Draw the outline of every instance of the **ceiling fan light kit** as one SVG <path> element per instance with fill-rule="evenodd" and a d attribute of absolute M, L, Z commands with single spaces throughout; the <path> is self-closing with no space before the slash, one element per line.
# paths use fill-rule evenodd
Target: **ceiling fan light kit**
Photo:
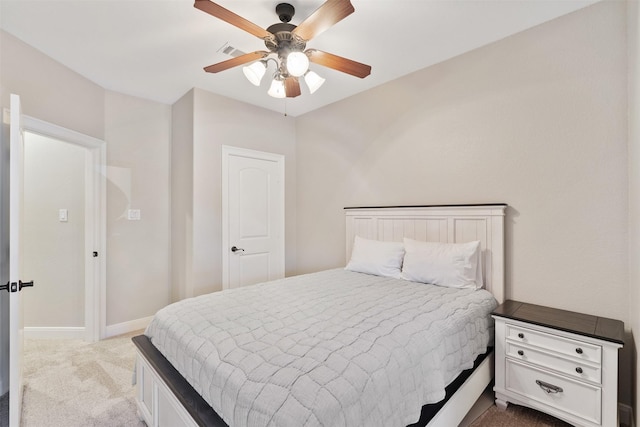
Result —
<path fill-rule="evenodd" d="M 285 89 L 284 80 L 275 78 L 274 79 L 271 84 L 270 88 L 267 93 L 271 96 L 275 98 L 284 98 L 286 97 L 286 93 Z"/>
<path fill-rule="evenodd" d="M 313 71 L 309 70 L 304 76 L 305 81 L 308 87 L 311 94 L 312 94 L 324 84 L 325 79 L 321 77 Z"/>
<path fill-rule="evenodd" d="M 314 49 L 305 50 L 307 42 L 355 11 L 350 0 L 328 0 L 297 26 L 289 23 L 295 13 L 294 7 L 287 3 L 281 3 L 276 6 L 276 11 L 281 22 L 271 25 L 266 30 L 209 0 L 196 0 L 194 6 L 200 10 L 239 28 L 263 40 L 268 51 L 258 51 L 246 54 L 206 67 L 205 71 L 215 73 L 241 65 L 252 63 L 243 67 L 243 73 L 252 84 L 259 86 L 267 68 L 268 61 L 273 60 L 277 65 L 268 94 L 276 98 L 295 97 L 301 95 L 299 77 L 304 77 L 310 93 L 314 93 L 326 80 L 309 69 L 310 62 L 361 78 L 368 76 L 371 71 L 371 66 L 332 54 Z"/>
<path fill-rule="evenodd" d="M 286 58 L 286 66 L 288 74 L 295 77 L 299 77 L 304 75 L 308 71 L 309 65 L 309 60 L 305 53 L 298 51 L 293 51 L 288 54 Z"/>
<path fill-rule="evenodd" d="M 263 77 L 266 72 L 266 65 L 265 61 L 257 61 L 248 66 L 243 67 L 243 72 L 247 79 L 255 86 L 259 86 L 261 81 Z"/>

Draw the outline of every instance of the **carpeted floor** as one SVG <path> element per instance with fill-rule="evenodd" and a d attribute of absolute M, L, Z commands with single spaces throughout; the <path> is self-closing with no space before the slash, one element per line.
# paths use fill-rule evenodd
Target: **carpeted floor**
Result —
<path fill-rule="evenodd" d="M 142 427 L 146 425 L 137 418 L 132 381 L 134 361 L 134 347 L 130 340 L 138 332 L 93 343 L 79 341 L 25 340 L 25 384 L 23 410 L 23 427 L 87 427 L 91 426 L 118 427 Z M 510 405 L 506 411 L 499 411 L 493 404 L 472 423 L 470 427 L 564 427 L 569 425 L 552 417 L 526 408 Z"/>
<path fill-rule="evenodd" d="M 134 334 L 129 334 L 95 343 L 73 340 L 25 340 L 24 363 L 24 374 L 25 384 L 23 406 L 23 427 L 61 426 L 70 427 L 79 426 L 145 426 L 137 417 L 136 410 L 134 388 L 132 382 L 134 363 L 134 347 L 130 339 Z"/>

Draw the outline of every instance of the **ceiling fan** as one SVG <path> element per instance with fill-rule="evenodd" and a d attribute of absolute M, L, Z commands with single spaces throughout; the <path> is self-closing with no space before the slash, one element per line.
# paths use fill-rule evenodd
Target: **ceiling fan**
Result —
<path fill-rule="evenodd" d="M 328 0 L 297 26 L 289 23 L 295 12 L 294 6 L 282 2 L 275 7 L 281 22 L 264 29 L 210 0 L 196 0 L 194 6 L 198 9 L 239 28 L 263 40 L 268 51 L 257 51 L 249 53 L 205 67 L 206 72 L 215 73 L 252 62 L 250 66 L 243 67 L 244 74 L 257 87 L 265 72 L 269 60 L 275 61 L 277 68 L 268 94 L 278 98 L 292 98 L 301 95 L 299 80 L 303 76 L 312 94 L 325 80 L 307 68 L 310 62 L 361 78 L 368 76 L 371 71 L 371 66 L 316 49 L 306 49 L 306 43 L 355 11 L 350 0 Z M 270 56 L 275 55 L 277 59 Z"/>

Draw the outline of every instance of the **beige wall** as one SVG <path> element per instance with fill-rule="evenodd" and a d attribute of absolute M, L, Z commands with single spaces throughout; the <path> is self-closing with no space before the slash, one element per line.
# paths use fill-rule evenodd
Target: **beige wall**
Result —
<path fill-rule="evenodd" d="M 171 134 L 171 106 L 110 92 L 56 62 L 5 32 L 0 30 L 0 100 L 3 107 L 8 107 L 10 93 L 20 94 L 24 114 L 106 141 L 107 145 L 107 267 L 106 304 L 107 327 L 151 316 L 170 301 L 169 210 L 169 157 Z M 121 216 L 128 207 L 141 210 L 141 221 L 128 221 Z"/>
<path fill-rule="evenodd" d="M 193 250 L 193 166 L 194 102 L 194 90 L 191 90 L 172 106 L 172 133 L 171 156 L 171 229 L 172 301 L 177 301 L 193 294 L 192 268 Z"/>
<path fill-rule="evenodd" d="M 638 358 L 638 344 L 640 340 L 640 261 L 640 208 L 640 65 L 640 7 L 638 1 L 629 1 L 628 6 L 628 42 L 629 114 L 629 222 L 629 325 L 633 333 L 633 340 L 630 344 L 632 355 L 633 366 L 632 383 L 636 387 L 631 391 L 635 394 L 632 400 L 635 408 L 635 426 L 640 425 L 640 384 L 638 384 L 638 372 L 640 372 L 640 362 Z"/>
<path fill-rule="evenodd" d="M 150 316 L 170 302 L 170 201 L 169 197 L 170 171 L 171 106 L 107 91 L 105 113 L 105 137 L 107 144 L 107 284 L 107 326 Z M 127 220 L 127 209 L 137 209 L 141 211 L 141 220 Z"/>
<path fill-rule="evenodd" d="M 174 106 L 174 118 L 179 118 L 179 129 L 174 126 L 174 135 L 180 134 L 180 141 L 174 141 L 172 152 L 173 196 L 184 198 L 193 205 L 173 209 L 180 211 L 178 217 L 173 216 L 174 236 L 185 226 L 184 240 L 175 243 L 185 246 L 185 250 L 174 247 L 173 258 L 181 277 L 176 277 L 174 285 L 180 288 L 173 295 L 197 295 L 222 289 L 222 281 L 221 146 L 226 145 L 280 154 L 285 156 L 285 272 L 288 276 L 296 272 L 296 166 L 295 123 L 293 118 L 256 107 L 195 88 Z M 188 129 L 188 120 L 193 116 L 192 130 Z M 191 163 L 187 160 L 191 156 Z"/>
<path fill-rule="evenodd" d="M 23 293 L 24 313 L 24 323 L 26 327 L 84 327 L 85 267 L 85 148 L 32 133 L 26 131 L 24 142 L 24 199 L 23 220 L 25 225 L 21 244 L 24 280 L 34 280 L 38 290 Z M 67 222 L 61 222 L 58 217 L 59 209 L 68 209 Z"/>
<path fill-rule="evenodd" d="M 69 69 L 0 29 L 0 81 L 1 93 L 0 104 L 4 107 L 8 107 L 10 93 L 20 94 L 24 114 L 100 139 L 104 139 L 104 109 L 105 91 L 101 87 Z"/>
<path fill-rule="evenodd" d="M 624 2 L 603 2 L 542 25 L 303 116 L 296 121 L 298 173 L 298 271 L 303 272 L 344 265 L 344 206 L 504 202 L 509 204 L 506 231 L 507 294 L 509 298 L 620 319 L 629 327 L 628 304 L 628 231 L 626 6 Z M 630 402 L 630 358 L 624 355 L 621 376 L 622 402 Z"/>

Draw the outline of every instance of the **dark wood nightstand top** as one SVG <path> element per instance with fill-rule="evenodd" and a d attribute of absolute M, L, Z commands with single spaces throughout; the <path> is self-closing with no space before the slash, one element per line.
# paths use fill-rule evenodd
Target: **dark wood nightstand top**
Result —
<path fill-rule="evenodd" d="M 493 315 L 552 328 L 580 335 L 587 336 L 624 345 L 624 325 L 622 321 L 563 310 L 515 301 L 511 300 L 507 300 L 493 311 Z"/>

